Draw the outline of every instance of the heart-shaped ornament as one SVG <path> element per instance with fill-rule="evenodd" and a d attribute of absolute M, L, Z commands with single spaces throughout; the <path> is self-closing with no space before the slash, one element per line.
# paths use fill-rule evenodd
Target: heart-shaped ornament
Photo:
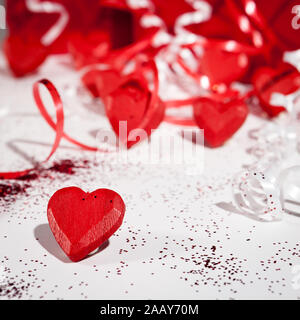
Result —
<path fill-rule="evenodd" d="M 157 128 L 164 118 L 165 106 L 158 96 L 157 99 L 153 99 L 154 92 L 150 91 L 145 80 L 141 77 L 130 77 L 125 81 L 119 87 L 104 98 L 104 101 L 106 112 L 112 127 L 122 144 L 129 148 L 138 142 L 146 138 L 149 138 L 153 130 Z M 122 127 L 122 123 L 126 123 L 126 128 Z"/>
<path fill-rule="evenodd" d="M 245 120 L 248 114 L 248 107 L 242 99 L 235 99 L 228 102 L 223 102 L 211 99 L 212 98 L 203 97 L 194 104 L 194 117 L 197 124 L 200 128 L 204 130 L 205 143 L 211 147 L 216 147 L 220 146 L 232 136 L 241 126 Z"/>
<path fill-rule="evenodd" d="M 26 37 L 21 35 L 19 36 L 10 36 L 5 40 L 4 45 L 4 51 L 11 69 L 15 76 L 20 77 L 35 71 L 45 60 L 48 54 L 48 48 L 43 45 L 40 40 L 32 37 Z"/>
<path fill-rule="evenodd" d="M 47 214 L 49 225 L 56 240 L 67 256 L 74 262 L 81 260 L 107 240 L 109 239 L 112 234 L 116 232 L 121 225 L 125 214 L 125 205 L 120 195 L 113 191 L 108 189 L 99 189 L 91 193 L 87 193 L 76 187 L 68 187 L 59 190 L 52 196 L 48 203 Z"/>
<path fill-rule="evenodd" d="M 300 73 L 291 65 L 286 63 L 282 63 L 276 70 L 270 67 L 264 67 L 259 69 L 254 75 L 252 81 L 261 105 L 263 109 L 267 112 L 269 116 L 273 117 L 286 110 L 284 106 L 276 106 L 271 104 L 271 98 L 273 93 L 280 93 L 286 95 L 290 94 L 294 92 L 300 88 Z"/>
<path fill-rule="evenodd" d="M 87 34 L 75 33 L 71 35 L 68 44 L 68 48 L 74 60 L 75 65 L 77 69 L 79 69 L 87 65 L 95 64 L 100 62 L 103 58 L 107 56 L 111 48 L 111 45 L 108 33 L 101 31 L 95 31 Z"/>
<path fill-rule="evenodd" d="M 228 84 L 232 82 L 240 79 L 246 73 L 248 66 L 248 56 L 244 53 L 240 53 L 228 52 L 218 49 L 205 49 L 202 57 L 200 61 L 200 72 L 208 77 L 211 85 L 219 83 L 223 83 Z"/>
<path fill-rule="evenodd" d="M 94 97 L 99 97 L 103 98 L 113 91 L 118 87 L 122 80 L 121 75 L 118 71 L 114 69 L 100 70 L 96 69 L 92 69 L 83 75 L 81 79 L 86 88 L 89 90 Z"/>

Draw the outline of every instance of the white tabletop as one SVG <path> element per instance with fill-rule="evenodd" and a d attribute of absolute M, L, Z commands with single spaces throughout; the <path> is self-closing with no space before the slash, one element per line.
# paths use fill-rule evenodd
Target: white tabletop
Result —
<path fill-rule="evenodd" d="M 88 160 L 87 168 L 77 168 L 75 174 L 71 175 L 50 171 L 50 176 L 27 182 L 31 188 L 9 201 L 0 200 L 0 299 L 185 299 L 300 299 L 300 219 L 290 216 L 279 222 L 268 223 L 257 221 L 238 213 L 232 205 L 231 186 L 234 175 L 246 165 L 255 161 L 250 149 L 258 142 L 249 138 L 249 130 L 263 127 L 269 121 L 251 113 L 240 131 L 221 148 L 204 150 L 204 171 L 202 175 L 188 174 L 179 166 L 150 164 L 142 161 L 138 163 L 114 164 L 110 156 L 81 150 L 63 141 L 55 156 L 46 166 L 51 166 L 54 160 L 70 159 L 80 165 L 83 160 Z M 24 169 L 31 166 L 31 160 L 43 160 L 49 151 L 55 135 L 39 114 L 32 97 L 31 88 L 36 79 L 49 78 L 63 94 L 66 112 L 66 131 L 80 140 L 93 145 L 97 130 L 110 127 L 100 103 L 77 97 L 74 93 L 77 77 L 66 58 L 48 60 L 37 74 L 21 79 L 14 79 L 5 68 L 3 58 L 1 58 L 0 71 L 0 171 Z M 86 191 L 107 187 L 119 192 L 124 199 L 127 208 L 123 225 L 100 252 L 77 263 L 70 262 L 56 242 L 47 223 L 46 209 L 49 198 L 59 188 L 75 185 Z M 172 126 L 164 123 L 159 130 L 171 130 Z"/>

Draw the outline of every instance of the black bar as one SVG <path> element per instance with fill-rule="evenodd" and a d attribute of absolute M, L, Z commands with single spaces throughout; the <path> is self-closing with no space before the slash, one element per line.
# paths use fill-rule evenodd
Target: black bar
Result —
<path fill-rule="evenodd" d="M 186 318 L 201 319 L 230 319 L 237 318 L 243 320 L 250 317 L 254 319 L 261 319 L 262 315 L 266 315 L 267 319 L 271 319 L 274 315 L 284 314 L 285 318 L 294 312 L 294 315 L 298 314 L 299 301 L 294 301 L 280 300 L 276 301 L 268 300 L 264 301 L 220 300 L 195 301 L 195 300 L 116 300 L 111 301 L 105 300 L 94 300 L 82 301 L 72 300 L 18 301 L 14 300 L 6 301 L 2 300 L 0 303 L 0 319 L 44 319 L 45 315 L 49 319 L 64 319 L 68 320 L 79 319 L 89 320 L 98 319 L 149 319 L 153 318 L 166 319 L 182 319 Z"/>

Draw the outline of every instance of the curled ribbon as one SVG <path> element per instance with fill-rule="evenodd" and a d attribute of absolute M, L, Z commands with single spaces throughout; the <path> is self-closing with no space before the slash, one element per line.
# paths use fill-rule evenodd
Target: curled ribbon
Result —
<path fill-rule="evenodd" d="M 165 49 L 162 55 L 158 55 L 157 59 L 168 61 L 167 65 L 163 63 L 158 64 L 163 66 L 161 71 L 165 73 L 167 68 L 173 70 L 172 76 L 179 79 L 177 82 L 189 97 L 182 100 L 164 100 L 166 108 L 177 108 L 192 105 L 199 100 L 203 95 L 210 96 L 216 93 L 215 87 L 218 85 L 212 85 L 208 77 L 194 70 L 198 63 L 202 53 L 203 48 L 208 49 L 210 48 L 232 53 L 242 53 L 251 56 L 264 53 L 265 48 L 264 43 L 267 39 L 272 38 L 271 31 L 265 36 L 261 31 L 257 29 L 256 25 L 264 26 L 264 22 L 262 18 L 259 14 L 253 1 L 243 1 L 245 13 L 241 11 L 232 0 L 226 0 L 227 6 L 233 18 L 238 21 L 238 25 L 243 33 L 250 35 L 252 40 L 251 44 L 239 42 L 235 40 L 228 40 L 208 38 L 196 34 L 188 30 L 187 27 L 196 23 L 201 23 L 207 20 L 211 17 L 212 11 L 211 6 L 206 2 L 200 0 L 198 1 L 190 1 L 191 5 L 194 7 L 195 11 L 185 13 L 178 17 L 175 23 L 175 35 Z M 189 76 L 199 88 L 197 96 L 191 96 L 189 91 L 181 85 L 181 79 L 183 74 Z M 189 126 L 195 126 L 195 122 L 193 118 L 176 117 L 166 115 L 164 120 L 169 123 L 178 125 Z M 242 98 L 245 100 L 253 95 L 254 91 L 250 91 Z M 221 84 L 224 90 L 231 90 L 225 84 Z M 188 55 L 184 54 L 184 51 L 189 51 Z M 184 72 L 177 72 L 179 70 Z"/>
<path fill-rule="evenodd" d="M 275 186 L 275 182 L 272 172 L 268 174 L 260 172 L 247 172 L 238 175 L 234 180 L 232 189 L 233 193 L 233 203 L 241 212 L 259 220 L 268 221 L 282 220 L 282 213 L 278 190 Z"/>
<path fill-rule="evenodd" d="M 33 94 L 35 101 L 40 113 L 49 125 L 55 132 L 55 139 L 51 150 L 49 154 L 46 158 L 42 163 L 46 163 L 51 158 L 58 148 L 62 138 L 66 139 L 68 141 L 73 144 L 78 146 L 83 149 L 91 151 L 97 151 L 106 152 L 108 151 L 84 144 L 71 137 L 64 132 L 64 117 L 63 104 L 60 96 L 56 88 L 50 81 L 46 79 L 42 79 L 34 83 L 33 88 Z M 45 107 L 40 94 L 40 84 L 46 87 L 52 98 L 56 112 L 56 124 L 52 119 Z M 37 165 L 35 167 L 28 169 L 20 171 L 0 172 L 0 179 L 17 179 L 22 177 L 32 172 L 37 169 Z"/>
<path fill-rule="evenodd" d="M 300 213 L 299 207 L 300 205 L 300 184 L 299 180 L 300 174 L 300 166 L 293 166 L 282 171 L 279 177 L 279 184 L 278 182 L 280 189 L 280 202 L 284 211 L 286 212 L 295 213 L 299 215 Z M 298 210 L 296 211 L 298 212 L 292 211 L 287 207 L 287 203 L 290 203 L 295 204 Z M 298 184 L 296 184 L 290 181 L 290 177 L 291 178 L 297 176 L 298 176 Z"/>
<path fill-rule="evenodd" d="M 292 93 L 291 97 L 287 96 L 285 99 L 285 105 L 290 104 L 292 99 L 293 109 L 290 113 L 285 115 L 287 119 L 284 124 L 270 124 L 263 129 L 258 135 L 262 138 L 257 138 L 258 146 L 266 153 L 261 157 L 258 152 L 258 161 L 250 167 L 248 171 L 240 173 L 233 179 L 232 192 L 234 205 L 240 212 L 253 218 L 265 221 L 278 221 L 284 218 L 284 213 L 291 213 L 286 204 L 290 202 L 297 207 L 297 211 L 291 212 L 300 216 L 300 166 L 298 165 L 284 167 L 286 162 L 297 150 L 299 124 L 298 124 L 296 108 L 300 96 Z M 291 177 L 297 180 L 298 181 L 291 181 Z M 276 100 L 276 94 L 272 99 Z M 281 96 L 277 96 L 281 99 Z"/>
<path fill-rule="evenodd" d="M 233 183 L 232 193 L 233 195 L 233 202 L 236 208 L 238 208 L 242 214 L 246 214 L 252 218 L 262 221 L 279 221 L 283 219 L 285 213 L 292 213 L 300 216 L 300 166 L 292 166 L 279 172 L 273 168 L 266 172 L 258 172 L 254 171 L 250 172 L 245 172 L 236 176 Z M 289 202 L 296 207 L 296 210 L 291 211 L 288 207 Z M 298 182 L 291 181 L 291 178 L 297 175 L 298 177 Z"/>
<path fill-rule="evenodd" d="M 63 138 L 75 145 L 85 150 L 92 151 L 96 151 L 105 153 L 109 152 L 108 150 L 95 147 L 84 144 L 73 138 L 64 132 L 64 115 L 62 99 L 54 85 L 48 79 L 43 79 L 34 83 L 33 88 L 33 96 L 40 113 L 51 128 L 56 132 L 55 139 L 49 154 L 42 163 L 46 163 L 53 155 L 59 146 L 61 139 Z M 142 66 L 144 71 L 153 71 L 153 83 L 154 87 L 150 105 L 152 106 L 147 113 L 141 125 L 141 128 L 148 120 L 156 110 L 158 97 L 158 87 L 159 83 L 158 76 L 158 72 L 156 64 L 153 60 L 145 62 L 142 58 L 136 62 Z M 40 94 L 40 86 L 41 84 L 45 86 L 52 98 L 56 112 L 56 124 L 52 119 L 45 107 Z M 0 172 L 0 179 L 15 179 L 20 178 L 28 174 L 37 169 L 37 166 L 32 168 L 20 171 Z"/>
<path fill-rule="evenodd" d="M 54 142 L 51 150 L 48 156 L 43 162 L 44 163 L 50 159 L 57 149 L 63 136 L 64 118 L 63 106 L 62 101 L 55 87 L 49 80 L 44 79 L 34 83 L 33 88 L 33 95 L 41 115 L 45 118 L 48 123 L 49 118 L 55 128 L 56 133 Z M 40 96 L 39 89 L 40 84 L 45 86 L 49 92 L 53 100 L 56 113 L 56 123 L 55 125 L 45 108 Z M 35 167 L 21 171 L 0 172 L 0 179 L 15 179 L 19 178 L 28 174 L 36 169 Z"/>

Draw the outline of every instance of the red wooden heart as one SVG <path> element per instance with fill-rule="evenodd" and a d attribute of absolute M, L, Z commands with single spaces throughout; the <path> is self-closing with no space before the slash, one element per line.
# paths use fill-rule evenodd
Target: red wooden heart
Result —
<path fill-rule="evenodd" d="M 144 138 L 140 136 L 140 140 L 130 141 L 134 139 L 129 136 L 130 132 L 135 129 L 143 129 L 146 133 L 148 138 L 151 134 L 151 131 L 157 128 L 164 118 L 165 107 L 163 103 L 159 98 L 154 101 L 152 99 L 152 92 L 147 87 L 142 78 L 131 78 L 126 81 L 115 90 L 105 97 L 104 101 L 107 115 L 113 129 L 123 144 L 129 148 Z M 127 121 L 127 135 L 121 135 L 119 131 L 119 125 L 120 121 Z"/>
<path fill-rule="evenodd" d="M 4 51 L 6 55 L 9 64 L 14 74 L 19 77 L 25 75 L 34 71 L 43 63 L 46 58 L 48 54 L 48 49 L 42 45 L 39 39 L 32 38 L 20 36 L 9 36 L 4 43 Z"/>
<path fill-rule="evenodd" d="M 253 84 L 262 107 L 271 117 L 276 116 L 280 113 L 285 110 L 284 106 L 274 106 L 270 104 L 271 95 L 274 93 L 281 93 L 286 95 L 292 93 L 300 88 L 300 73 L 292 66 L 283 62 L 277 69 L 273 69 L 269 67 L 260 68 L 254 75 L 253 80 Z"/>
<path fill-rule="evenodd" d="M 124 217 L 125 209 L 125 205 L 120 195 L 113 191 L 108 189 L 99 189 L 91 193 L 87 193 L 76 187 L 69 187 L 56 191 L 49 201 L 48 205 L 47 214 L 50 227 L 56 240 L 65 253 L 71 260 L 75 262 L 85 258 L 88 254 L 96 249 L 110 237 L 121 225 Z"/>
<path fill-rule="evenodd" d="M 233 135 L 241 126 L 247 117 L 248 109 L 244 101 L 240 99 L 232 100 L 226 103 L 203 97 L 197 101 L 194 106 L 194 117 L 197 124 L 201 129 L 204 129 L 204 134 L 205 142 L 211 147 L 217 147 L 221 145 Z"/>

